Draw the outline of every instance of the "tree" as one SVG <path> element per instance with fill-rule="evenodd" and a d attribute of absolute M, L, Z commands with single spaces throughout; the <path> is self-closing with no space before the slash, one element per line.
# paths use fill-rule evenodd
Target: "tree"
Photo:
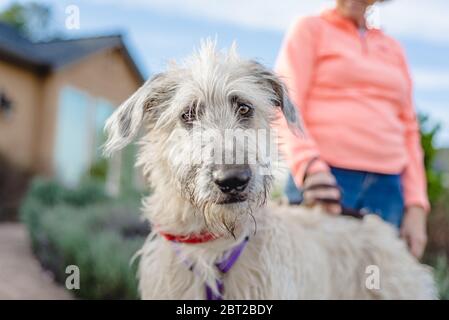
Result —
<path fill-rule="evenodd" d="M 16 29 L 24 36 L 33 40 L 41 40 L 48 36 L 52 13 L 51 8 L 45 5 L 34 2 L 29 3 L 14 3 L 7 7 L 4 11 L 0 12 L 0 21 L 5 23 Z"/>
<path fill-rule="evenodd" d="M 429 116 L 421 114 L 419 116 L 421 131 L 421 141 L 424 152 L 424 161 L 425 165 L 428 189 L 429 199 L 432 204 L 436 203 L 442 193 L 444 189 L 442 181 L 442 175 L 436 171 L 433 165 L 438 152 L 437 148 L 435 148 L 434 144 L 436 136 L 440 130 L 440 125 L 431 125 L 429 122 Z"/>

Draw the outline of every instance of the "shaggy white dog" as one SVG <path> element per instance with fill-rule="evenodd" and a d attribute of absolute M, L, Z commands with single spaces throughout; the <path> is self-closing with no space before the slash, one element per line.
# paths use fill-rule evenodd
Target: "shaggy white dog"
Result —
<path fill-rule="evenodd" d="M 345 217 L 332 217 L 316 209 L 265 206 L 277 158 L 275 136 L 269 126 L 277 114 L 276 109 L 281 110 L 293 131 L 297 132 L 298 120 L 295 111 L 280 80 L 260 64 L 239 58 L 234 48 L 225 53 L 218 52 L 212 42 L 205 42 L 199 51 L 181 65 L 174 64 L 165 72 L 148 81 L 111 116 L 106 127 L 109 134 L 105 152 L 111 153 L 125 146 L 144 128 L 138 160 L 153 194 L 144 201 L 144 214 L 154 228 L 140 252 L 139 279 L 142 298 L 147 299 L 418 299 L 430 299 L 436 297 L 431 271 L 412 257 L 394 229 L 375 216 L 368 216 L 361 220 Z"/>

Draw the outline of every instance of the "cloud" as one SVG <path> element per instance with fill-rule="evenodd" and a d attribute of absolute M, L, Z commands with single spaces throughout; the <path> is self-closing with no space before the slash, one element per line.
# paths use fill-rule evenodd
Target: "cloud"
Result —
<path fill-rule="evenodd" d="M 396 0 L 384 6 L 381 11 L 381 22 L 389 32 L 397 35 L 411 37 L 438 42 L 449 43 L 449 20 L 445 14 L 449 9 L 449 2 L 446 0 L 430 0 L 426 1 L 418 0 Z"/>
<path fill-rule="evenodd" d="M 318 12 L 327 5 L 328 6 L 334 1 L 326 0 L 281 0 L 279 1 L 269 0 L 195 0 L 131 0 L 126 2 L 126 6 L 133 6 L 166 12 L 186 14 L 197 17 L 223 21 L 250 28 L 277 30 L 283 31 L 289 24 L 292 19 L 299 15 L 306 15 Z M 115 0 L 93 0 L 100 3 L 114 3 L 119 4 L 123 1 Z"/>
<path fill-rule="evenodd" d="M 196 17 L 222 21 L 238 25 L 243 27 L 284 31 L 295 17 L 317 13 L 326 7 L 330 7 L 334 4 L 334 0 L 247 0 L 243 1 L 239 0 L 131 0 L 126 2 L 126 6 L 133 6 L 144 9 L 181 14 L 187 14 Z M 440 42 L 449 43 L 449 20 L 445 14 L 449 9 L 449 2 L 445 0 L 396 0 L 389 3 L 380 5 L 376 18 L 381 26 L 396 36 L 411 37 Z M 110 5 L 124 5 L 122 0 L 92 0 L 95 2 Z"/>
<path fill-rule="evenodd" d="M 107 6 L 132 7 L 141 9 L 182 15 L 186 14 L 197 18 L 215 20 L 231 23 L 242 27 L 260 29 L 284 31 L 295 17 L 300 16 L 315 14 L 326 8 L 334 5 L 335 0 L 210 0 L 129 0 L 125 2 L 121 0 L 91 0 L 90 2 Z M 449 20 L 446 14 L 449 10 L 449 2 L 445 0 L 395 0 L 378 6 L 379 10 L 375 17 L 379 24 L 390 33 L 396 36 L 427 40 L 449 44 Z M 13 0 L 0 0 L 0 7 L 10 4 Z M 41 2 L 57 4 L 59 0 L 46 0 Z M 30 2 L 24 0 L 18 2 Z"/>
<path fill-rule="evenodd" d="M 412 70 L 412 75 L 414 82 L 414 86 L 418 89 L 422 91 L 434 91 L 449 92 L 449 71 L 443 71 L 431 69 L 421 69 L 417 68 Z"/>

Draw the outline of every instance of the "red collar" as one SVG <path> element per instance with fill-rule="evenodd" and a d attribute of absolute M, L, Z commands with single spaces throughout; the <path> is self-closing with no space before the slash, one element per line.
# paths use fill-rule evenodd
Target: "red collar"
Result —
<path fill-rule="evenodd" d="M 179 235 L 175 235 L 163 232 L 159 232 L 159 234 L 169 241 L 176 242 L 176 243 L 195 244 L 203 243 L 215 240 L 219 237 L 207 231 L 204 231 L 204 232 L 197 234 Z"/>

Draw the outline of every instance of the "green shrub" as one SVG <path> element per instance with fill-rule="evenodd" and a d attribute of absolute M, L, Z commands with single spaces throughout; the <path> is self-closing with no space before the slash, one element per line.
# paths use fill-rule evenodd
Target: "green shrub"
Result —
<path fill-rule="evenodd" d="M 436 171 L 434 167 L 434 164 L 438 150 L 435 146 L 435 140 L 441 128 L 439 124 L 433 125 L 427 115 L 420 114 L 419 119 L 421 131 L 421 143 L 424 153 L 424 161 L 426 173 L 427 185 L 429 199 L 433 206 L 440 198 L 444 190 L 443 185 L 442 177 L 441 173 Z"/>
<path fill-rule="evenodd" d="M 54 181 L 46 180 L 41 178 L 37 178 L 32 183 L 27 196 L 27 201 L 30 197 L 36 199 L 46 206 L 54 206 L 63 203 L 79 207 L 98 202 L 105 201 L 109 199 L 105 192 L 102 184 L 94 181 L 85 181 L 80 187 L 73 189 L 66 188 Z"/>
<path fill-rule="evenodd" d="M 109 164 L 108 160 L 104 158 L 101 158 L 95 162 L 90 168 L 87 173 L 87 176 L 90 178 L 97 180 L 97 181 L 106 182 L 107 178 L 107 173 L 109 169 Z"/>
<path fill-rule="evenodd" d="M 446 255 L 439 255 L 432 258 L 427 257 L 426 262 L 433 267 L 434 275 L 435 282 L 436 282 L 439 294 L 439 298 L 442 300 L 449 300 L 449 260 Z"/>
<path fill-rule="evenodd" d="M 138 299 L 136 275 L 136 266 L 130 264 L 131 259 L 143 242 L 149 231 L 149 226 L 141 221 L 139 212 L 140 200 L 141 195 L 135 194 L 113 200 L 106 196 L 101 185 L 94 183 L 86 183 L 76 190 L 70 190 L 50 181 L 37 180 L 33 184 L 21 209 L 21 216 L 30 233 L 34 252 L 43 266 L 52 271 L 57 281 L 64 283 L 67 276 L 64 269 L 69 265 L 75 265 L 79 267 L 80 273 L 80 290 L 73 290 L 74 294 L 83 299 Z"/>

